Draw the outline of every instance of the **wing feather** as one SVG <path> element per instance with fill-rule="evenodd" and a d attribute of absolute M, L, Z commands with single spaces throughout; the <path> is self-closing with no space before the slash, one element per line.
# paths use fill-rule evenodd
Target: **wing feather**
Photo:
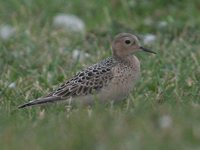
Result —
<path fill-rule="evenodd" d="M 33 101 L 31 101 L 23 105 L 19 106 L 19 108 L 21 108 L 34 105 L 63 100 L 65 100 L 71 97 L 83 96 L 86 95 L 94 93 L 92 92 L 98 93 L 103 87 L 108 85 L 111 80 L 112 80 L 113 76 L 111 69 L 115 64 L 114 59 L 112 58 L 108 58 L 97 64 L 91 66 L 81 71 L 75 75 L 72 79 L 67 81 L 58 87 L 57 89 L 50 93 L 46 96 Z"/>

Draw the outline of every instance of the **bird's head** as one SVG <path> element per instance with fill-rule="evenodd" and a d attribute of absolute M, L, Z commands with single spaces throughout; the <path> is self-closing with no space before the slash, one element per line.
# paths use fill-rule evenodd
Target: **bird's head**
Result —
<path fill-rule="evenodd" d="M 138 39 L 135 35 L 128 33 L 121 33 L 117 35 L 114 39 L 112 43 L 112 49 L 114 57 L 120 58 L 124 58 L 138 51 L 143 51 L 152 53 L 156 54 L 156 53 L 152 51 L 141 46 Z"/>

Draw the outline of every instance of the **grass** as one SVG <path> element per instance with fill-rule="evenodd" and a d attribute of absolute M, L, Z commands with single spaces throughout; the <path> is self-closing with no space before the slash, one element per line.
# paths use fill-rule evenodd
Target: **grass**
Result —
<path fill-rule="evenodd" d="M 200 25 L 199 10 L 200 4 L 198 0 L 192 2 L 188 0 L 178 1 L 173 0 L 167 1 L 156 0 L 152 1 L 143 0 L 139 1 L 127 1 L 114 0 L 108 1 L 88 0 L 83 2 L 79 0 L 68 1 L 58 0 L 26 0 L 0 0 L 0 23 L 13 25 L 16 29 L 16 35 L 8 40 L 0 40 L 0 149 L 32 149 L 36 150 L 47 149 L 94 149 L 98 150 L 111 149 L 158 149 L 169 150 L 176 149 L 189 150 L 200 149 L 200 50 Z M 136 54 L 141 61 L 142 76 L 136 87 L 129 98 L 121 104 L 106 107 L 96 106 L 90 109 L 82 108 L 68 109 L 61 104 L 19 110 L 15 108 L 20 104 L 48 93 L 61 82 L 70 77 L 83 67 L 96 62 L 110 55 L 110 41 L 116 33 L 127 31 L 143 35 L 150 33 L 157 35 L 157 39 L 153 44 L 148 46 L 159 54 L 151 55 L 144 53 Z M 53 17 L 60 12 L 76 14 L 86 22 L 86 36 L 73 35 L 56 29 L 52 27 Z M 74 49 L 79 49 L 90 54 L 91 57 L 80 62 L 72 59 L 72 53 Z M 168 25 L 161 28 L 158 24 L 164 20 Z M 17 85 L 13 88 L 8 87 L 12 83 Z"/>

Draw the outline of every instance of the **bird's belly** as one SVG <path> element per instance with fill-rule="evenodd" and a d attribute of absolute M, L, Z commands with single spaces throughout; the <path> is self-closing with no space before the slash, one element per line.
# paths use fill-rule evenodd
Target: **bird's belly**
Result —
<path fill-rule="evenodd" d="M 120 101 L 127 97 L 130 93 L 134 86 L 138 77 L 138 75 L 136 78 L 136 73 L 133 77 L 133 74 L 131 77 L 131 75 L 124 79 L 120 77 L 120 78 L 117 77 L 112 80 L 110 84 L 107 86 L 101 89 L 98 93 L 90 94 L 88 95 L 75 98 L 73 98 L 73 101 L 76 103 L 83 105 L 93 104 L 95 100 L 101 102 L 106 102 L 113 101 L 115 102 Z"/>
<path fill-rule="evenodd" d="M 110 101 L 108 100 L 118 101 L 122 100 L 128 96 L 132 90 L 139 76 L 135 74 L 134 76 L 132 75 L 127 76 L 123 78 L 119 77 L 119 78 L 112 79 L 114 80 L 110 83 L 110 85 L 101 91 L 105 94 L 103 94 L 101 100 L 104 101 Z"/>

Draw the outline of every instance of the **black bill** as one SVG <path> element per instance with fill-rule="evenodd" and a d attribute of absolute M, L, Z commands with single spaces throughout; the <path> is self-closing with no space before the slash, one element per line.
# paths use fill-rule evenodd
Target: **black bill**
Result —
<path fill-rule="evenodd" d="M 150 50 L 141 46 L 140 49 L 146 52 L 152 53 L 156 54 L 156 52 Z"/>

